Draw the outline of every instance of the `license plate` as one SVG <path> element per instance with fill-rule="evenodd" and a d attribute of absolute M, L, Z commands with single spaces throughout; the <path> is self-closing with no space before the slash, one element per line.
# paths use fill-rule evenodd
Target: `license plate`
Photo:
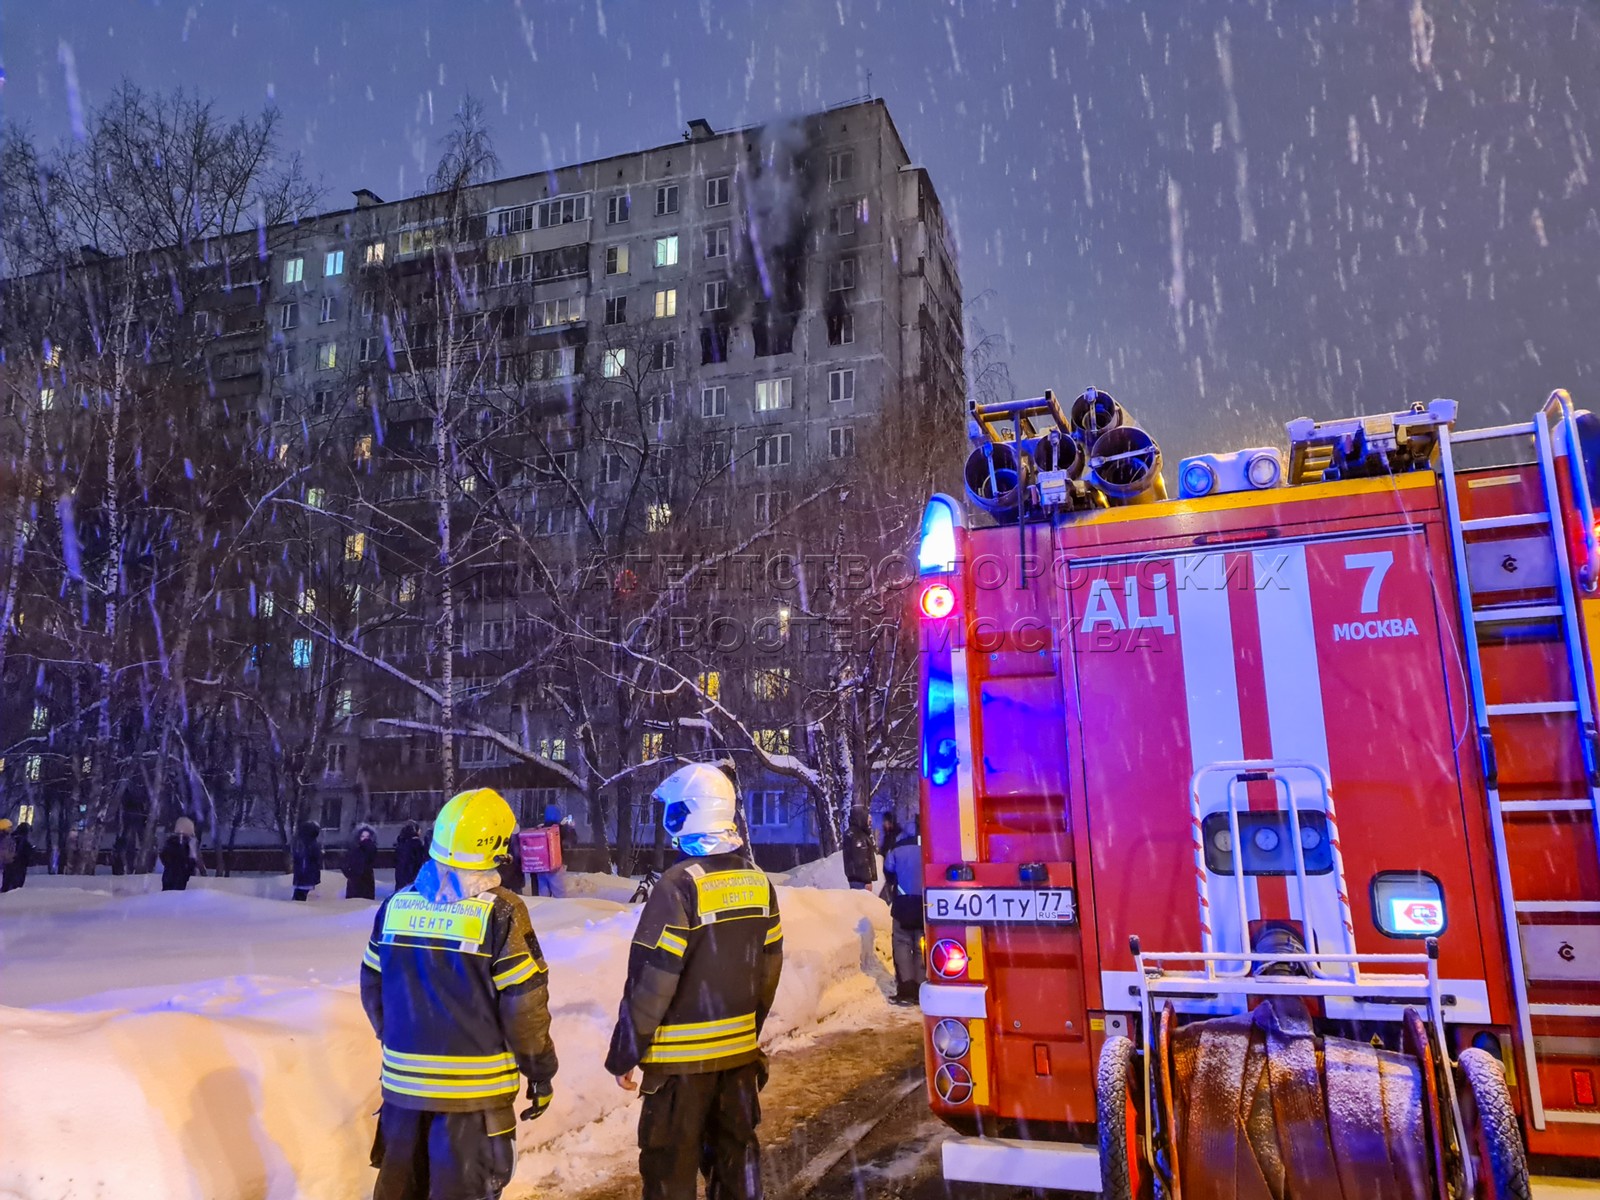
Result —
<path fill-rule="evenodd" d="M 929 922 L 1020 923 L 1050 923 L 1071 924 L 1077 922 L 1073 889 L 1009 889 L 967 888 L 963 889 L 928 889 L 925 894 L 925 910 Z"/>

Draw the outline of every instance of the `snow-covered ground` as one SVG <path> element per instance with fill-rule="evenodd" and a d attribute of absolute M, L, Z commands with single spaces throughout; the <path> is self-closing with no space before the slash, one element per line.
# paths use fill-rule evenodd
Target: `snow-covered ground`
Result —
<path fill-rule="evenodd" d="M 308 904 L 289 903 L 287 877 L 198 878 L 185 893 L 161 893 L 153 877 L 30 877 L 27 886 L 0 899 L 0 1197 L 10 1200 L 94 1198 L 184 1200 L 333 1200 L 368 1194 L 374 1175 L 367 1163 L 378 1101 L 378 1049 L 358 1002 L 357 971 L 374 904 L 338 899 L 340 879 Z M 603 876 L 573 876 L 572 898 L 527 900 L 550 966 L 554 1034 L 562 1064 L 551 1111 L 519 1129 L 519 1168 L 507 1200 L 547 1189 L 585 1186 L 632 1163 L 636 1103 L 604 1073 L 603 1058 L 618 1003 L 637 908 L 626 903 L 634 883 Z M 873 895 L 845 890 L 837 863 L 801 873 L 806 885 L 781 888 L 786 954 L 783 983 L 766 1033 L 769 1044 L 805 1038 L 823 1028 L 869 1025 L 889 1019 L 884 994 L 888 912 Z"/>

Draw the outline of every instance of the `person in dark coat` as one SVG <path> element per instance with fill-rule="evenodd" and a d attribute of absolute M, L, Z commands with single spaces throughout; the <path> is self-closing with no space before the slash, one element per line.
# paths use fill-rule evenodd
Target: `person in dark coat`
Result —
<path fill-rule="evenodd" d="M 343 870 L 347 883 L 345 899 L 376 899 L 375 868 L 377 852 L 376 831 L 369 825 L 364 824 L 357 827 L 354 840 L 346 854 Z"/>
<path fill-rule="evenodd" d="M 520 895 L 526 885 L 527 879 L 521 863 L 519 850 L 515 839 L 513 839 L 511 853 L 499 862 L 498 867 L 501 887 L 516 895 Z"/>
<path fill-rule="evenodd" d="M 901 825 L 895 809 L 891 808 L 884 814 L 882 822 L 882 834 L 880 842 L 880 853 L 886 856 L 898 840 L 901 830 Z"/>
<path fill-rule="evenodd" d="M 31 828 L 30 823 L 22 822 L 15 827 L 12 836 L 12 855 L 0 874 L 0 892 L 13 890 L 24 886 L 28 869 L 32 863 L 33 849 L 30 838 Z"/>
<path fill-rule="evenodd" d="M 877 855 L 869 814 L 865 808 L 852 809 L 843 842 L 843 855 L 845 875 L 852 889 L 865 890 L 878 878 Z"/>
<path fill-rule="evenodd" d="M 394 848 L 394 864 L 395 892 L 403 890 L 414 882 L 427 856 L 427 850 L 420 836 L 415 822 L 406 822 L 396 840 Z"/>
<path fill-rule="evenodd" d="M 306 820 L 299 825 L 292 845 L 294 901 L 306 901 L 311 890 L 321 882 L 321 873 L 323 862 L 323 849 L 320 838 L 321 828 L 315 821 Z"/>
<path fill-rule="evenodd" d="M 179 817 L 165 842 L 159 856 L 162 867 L 162 891 L 185 891 L 188 883 L 195 874 L 201 873 L 198 850 L 198 842 L 193 821 L 187 817 Z"/>

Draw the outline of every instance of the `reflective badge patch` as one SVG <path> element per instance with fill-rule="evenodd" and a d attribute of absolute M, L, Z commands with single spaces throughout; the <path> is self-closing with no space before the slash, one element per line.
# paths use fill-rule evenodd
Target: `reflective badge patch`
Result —
<path fill-rule="evenodd" d="M 770 893 L 767 878 L 758 871 L 741 870 L 715 873 L 696 879 L 699 914 L 703 920 L 714 920 L 717 914 L 738 909 L 759 909 L 766 913 Z"/>
<path fill-rule="evenodd" d="M 414 938 L 462 944 L 464 948 L 474 948 L 483 940 L 494 902 L 476 898 L 450 903 L 433 903 L 414 893 L 400 893 L 391 900 L 385 913 L 382 938 L 387 942 L 399 938 Z"/>

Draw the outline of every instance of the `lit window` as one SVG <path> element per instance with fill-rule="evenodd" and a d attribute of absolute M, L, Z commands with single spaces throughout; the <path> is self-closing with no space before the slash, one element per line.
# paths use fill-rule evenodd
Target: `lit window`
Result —
<path fill-rule="evenodd" d="M 345 254 L 343 250 L 336 250 L 325 253 L 324 277 L 335 277 L 343 274 L 344 268 Z"/>
<path fill-rule="evenodd" d="M 777 610 L 777 622 L 780 634 L 784 637 L 787 637 L 790 631 L 791 615 L 790 607 L 782 606 Z"/>
<path fill-rule="evenodd" d="M 647 731 L 642 735 L 640 756 L 642 761 L 647 762 L 661 758 L 664 748 L 664 734 L 660 731 Z"/>
<path fill-rule="evenodd" d="M 756 411 L 761 412 L 792 408 L 792 380 L 789 376 L 776 379 L 761 380 L 756 383 Z"/>
<path fill-rule="evenodd" d="M 311 638 L 294 638 L 292 649 L 292 666 L 297 669 L 307 669 L 311 666 L 312 658 L 312 643 Z"/>
<path fill-rule="evenodd" d="M 838 403 L 853 400 L 855 396 L 855 372 L 852 368 L 830 371 L 829 378 L 829 396 L 830 402 Z"/>
<path fill-rule="evenodd" d="M 45 386 L 40 389 L 39 398 L 40 411 L 51 411 L 55 406 L 57 393 L 55 387 Z"/>
<path fill-rule="evenodd" d="M 60 347 L 47 342 L 44 360 L 47 367 L 56 367 L 60 365 L 62 358 L 62 353 Z M 196 314 L 198 319 L 207 316 L 203 312 Z"/>
<path fill-rule="evenodd" d="M 677 265 L 679 260 L 679 239 L 676 234 L 656 238 L 654 244 L 654 256 L 655 266 L 659 268 Z"/>
<path fill-rule="evenodd" d="M 383 263 L 385 258 L 385 244 L 382 240 L 366 244 L 363 251 L 363 258 L 364 264 L 370 266 Z"/>
<path fill-rule="evenodd" d="M 301 615 L 310 616 L 315 614 L 317 602 L 316 592 L 313 588 L 302 587 L 297 599 L 297 609 Z"/>
<path fill-rule="evenodd" d="M 697 680 L 697 688 L 707 700 L 715 702 L 720 699 L 720 673 L 716 671 L 707 671 L 699 673 Z"/>
<path fill-rule="evenodd" d="M 285 284 L 294 284 L 302 282 L 304 269 L 304 258 L 300 256 L 295 256 L 287 259 L 285 263 L 283 280 Z"/>
<path fill-rule="evenodd" d="M 357 437 L 354 448 L 354 458 L 356 462 L 361 463 L 370 462 L 373 454 L 373 435 L 365 434 Z"/>
<path fill-rule="evenodd" d="M 751 684 L 751 692 L 757 700 L 777 700 L 787 698 L 791 683 L 791 669 L 786 667 L 757 669 L 753 674 Z"/>
<path fill-rule="evenodd" d="M 313 486 L 306 489 L 306 503 L 309 508 L 322 509 L 325 503 L 325 488 Z"/>
<path fill-rule="evenodd" d="M 606 257 L 605 274 L 609 276 L 627 274 L 629 270 L 629 254 L 627 245 L 619 245 L 606 248 Z"/>
<path fill-rule="evenodd" d="M 320 370 L 331 370 L 337 368 L 337 342 L 327 342 L 319 345 L 318 350 L 318 366 Z"/>
<path fill-rule="evenodd" d="M 625 373 L 627 358 L 627 348 L 613 348 L 605 350 L 602 365 L 602 373 L 605 378 L 619 378 Z"/>
<path fill-rule="evenodd" d="M 706 207 L 714 207 L 728 204 L 730 197 L 730 180 L 728 176 L 713 177 L 706 180 Z"/>
<path fill-rule="evenodd" d="M 40 781 L 42 774 L 42 755 L 29 755 L 25 760 L 25 774 L 27 782 L 36 783 Z"/>
<path fill-rule="evenodd" d="M 677 292 L 675 288 L 657 290 L 655 294 L 655 317 L 659 319 L 675 317 L 677 309 Z"/>
<path fill-rule="evenodd" d="M 48 707 L 42 703 L 36 703 L 33 710 L 31 728 L 33 732 L 39 732 L 44 730 L 48 727 L 49 721 Z"/>
<path fill-rule="evenodd" d="M 349 687 L 342 687 L 336 692 L 335 715 L 335 720 L 347 720 L 353 715 L 353 689 Z"/>
<path fill-rule="evenodd" d="M 653 533 L 662 531 L 670 524 L 672 513 L 670 505 L 663 503 L 656 503 L 648 506 L 646 510 L 646 523 L 647 531 Z"/>
<path fill-rule="evenodd" d="M 350 561 L 361 561 L 365 555 L 366 538 L 364 533 L 356 532 L 345 536 L 345 560 Z"/>
<path fill-rule="evenodd" d="M 790 730 L 786 727 L 781 728 L 759 728 L 753 731 L 754 741 L 758 748 L 770 754 L 779 755 L 788 755 L 791 751 L 791 743 Z"/>
<path fill-rule="evenodd" d="M 701 417 L 722 417 L 726 415 L 727 409 L 727 390 L 725 386 L 714 386 L 701 389 Z"/>
<path fill-rule="evenodd" d="M 276 462 L 281 464 L 287 461 L 290 447 L 287 442 L 279 442 L 273 448 L 271 458 Z"/>
<path fill-rule="evenodd" d="M 397 603 L 406 604 L 410 603 L 415 599 L 417 592 L 417 584 L 416 577 L 410 574 L 401 576 L 397 588 Z"/>

